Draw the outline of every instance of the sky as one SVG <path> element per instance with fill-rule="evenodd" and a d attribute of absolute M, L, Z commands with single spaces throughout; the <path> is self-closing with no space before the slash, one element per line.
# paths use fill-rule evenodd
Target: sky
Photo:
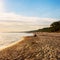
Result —
<path fill-rule="evenodd" d="M 60 12 L 59 14 L 60 10 L 60 0 L 6 0 L 6 8 L 8 12 L 12 12 L 11 11 L 16 13 L 17 14 L 23 15 L 26 16 L 38 17 L 43 18 L 60 18 Z"/>
<path fill-rule="evenodd" d="M 14 31 L 17 27 L 17 30 L 23 30 L 27 28 L 28 30 L 35 29 L 36 29 L 38 25 L 38 28 L 42 27 L 45 27 L 46 25 L 46 27 L 50 25 L 52 22 L 60 20 L 60 0 L 0 0 L 0 28 L 2 32 L 2 30 L 5 31 L 6 29 L 6 32 L 9 28 L 9 30 L 13 30 Z"/>

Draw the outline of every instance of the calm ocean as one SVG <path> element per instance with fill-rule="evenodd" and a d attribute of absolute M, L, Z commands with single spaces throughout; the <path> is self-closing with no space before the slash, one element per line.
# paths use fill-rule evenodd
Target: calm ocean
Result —
<path fill-rule="evenodd" d="M 11 44 L 20 40 L 21 40 L 22 37 L 27 36 L 32 36 L 34 34 L 30 33 L 0 33 L 0 48 L 7 46 L 10 44 Z"/>

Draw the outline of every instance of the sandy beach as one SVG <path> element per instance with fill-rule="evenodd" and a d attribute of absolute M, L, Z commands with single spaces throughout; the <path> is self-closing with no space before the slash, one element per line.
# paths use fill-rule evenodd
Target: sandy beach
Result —
<path fill-rule="evenodd" d="M 11 46 L 4 49 L 0 51 L 0 60 L 60 60 L 60 33 L 54 33 L 40 32 L 36 32 L 33 34 L 36 34 L 36 36 L 28 36 L 24 37 L 24 40 L 20 41 L 19 42 L 12 45 Z"/>

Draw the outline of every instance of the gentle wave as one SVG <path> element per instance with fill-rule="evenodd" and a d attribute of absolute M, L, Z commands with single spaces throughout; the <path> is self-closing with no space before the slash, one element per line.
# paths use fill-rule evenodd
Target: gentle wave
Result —
<path fill-rule="evenodd" d="M 22 40 L 22 37 L 27 36 L 33 36 L 33 34 L 31 33 L 0 33 L 0 49 L 5 47 L 9 45 L 18 41 Z"/>

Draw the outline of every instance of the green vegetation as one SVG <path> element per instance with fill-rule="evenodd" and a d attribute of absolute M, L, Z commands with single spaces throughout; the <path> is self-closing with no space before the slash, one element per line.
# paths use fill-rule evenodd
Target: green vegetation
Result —
<path fill-rule="evenodd" d="M 60 30 L 60 21 L 56 21 L 58 22 L 54 22 L 50 25 L 51 26 L 47 28 L 43 28 L 42 31 L 47 32 L 59 32 Z"/>
<path fill-rule="evenodd" d="M 52 27 L 50 27 L 52 32 L 59 31 L 60 31 L 60 21 L 56 21 L 58 22 L 53 22 L 50 26 Z"/>
<path fill-rule="evenodd" d="M 51 27 L 48 27 L 41 29 L 36 30 L 32 31 L 28 31 L 31 32 L 60 32 L 60 21 L 56 21 L 58 22 L 54 22 L 49 26 Z"/>

